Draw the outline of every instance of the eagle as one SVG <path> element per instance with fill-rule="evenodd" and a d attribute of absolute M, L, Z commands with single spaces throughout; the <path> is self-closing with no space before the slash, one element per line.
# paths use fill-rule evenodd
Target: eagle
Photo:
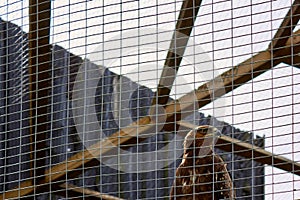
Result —
<path fill-rule="evenodd" d="M 176 171 L 176 177 L 170 192 L 170 200 L 176 199 L 177 200 L 210 200 L 231 199 L 235 199 L 235 194 L 232 181 L 229 173 L 223 160 L 219 155 L 215 154 L 212 147 L 216 140 L 220 136 L 220 132 L 217 128 L 207 125 L 199 126 L 189 132 L 186 136 L 183 143 L 184 151 L 182 161 Z"/>

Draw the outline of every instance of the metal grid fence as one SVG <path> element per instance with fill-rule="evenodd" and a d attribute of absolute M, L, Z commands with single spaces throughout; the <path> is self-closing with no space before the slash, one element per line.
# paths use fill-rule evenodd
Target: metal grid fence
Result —
<path fill-rule="evenodd" d="M 0 199 L 220 199 L 226 198 L 218 177 L 217 166 L 221 163 L 194 164 L 218 156 L 231 177 L 226 180 L 233 185 L 234 195 L 228 199 L 300 199 L 299 126 L 299 37 L 300 1 L 209 1 L 203 0 L 165 1 L 86 1 L 8 0 L 0 3 L 0 139 Z M 213 151 L 193 156 L 193 165 L 183 169 L 189 175 L 180 175 L 176 173 L 187 159 L 183 143 L 187 141 L 186 135 L 195 128 L 204 125 L 217 128 L 222 134 L 210 140 Z M 190 185 L 193 190 L 184 194 L 171 193 L 172 188 L 180 187 L 176 182 L 177 178 L 186 178 L 193 183 L 183 182 L 183 188 Z M 208 141 L 208 134 L 193 140 Z M 206 182 L 200 181 L 201 177 L 209 177 L 212 173 L 212 179 Z M 200 149 L 205 150 L 204 144 L 194 149 Z M 196 170 L 205 172 L 195 175 Z"/>

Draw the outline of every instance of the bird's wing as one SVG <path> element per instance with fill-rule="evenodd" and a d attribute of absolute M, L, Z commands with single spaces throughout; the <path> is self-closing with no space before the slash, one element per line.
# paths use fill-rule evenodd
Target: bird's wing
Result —
<path fill-rule="evenodd" d="M 218 199 L 235 199 L 235 193 L 233 187 L 233 183 L 230 176 L 229 172 L 227 170 L 226 165 L 223 160 L 219 155 L 215 154 L 214 157 L 215 182 L 215 189 L 217 193 Z"/>
<path fill-rule="evenodd" d="M 170 200 L 173 200 L 176 195 L 176 199 L 180 199 L 178 197 L 181 195 L 183 195 L 183 185 L 188 176 L 188 174 L 187 172 L 181 164 L 177 169 L 176 172 L 176 177 L 174 181 L 173 185 L 170 192 Z"/>

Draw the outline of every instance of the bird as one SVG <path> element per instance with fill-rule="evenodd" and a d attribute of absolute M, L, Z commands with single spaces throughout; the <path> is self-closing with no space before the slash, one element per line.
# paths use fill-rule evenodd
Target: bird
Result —
<path fill-rule="evenodd" d="M 203 125 L 195 128 L 188 133 L 184 139 L 183 145 L 184 149 L 182 160 L 176 171 L 176 176 L 170 191 L 170 200 L 206 200 L 235 199 L 235 194 L 231 177 L 222 158 L 213 151 L 213 145 L 216 141 L 217 137 L 219 137 L 221 133 L 217 128 L 209 125 Z"/>

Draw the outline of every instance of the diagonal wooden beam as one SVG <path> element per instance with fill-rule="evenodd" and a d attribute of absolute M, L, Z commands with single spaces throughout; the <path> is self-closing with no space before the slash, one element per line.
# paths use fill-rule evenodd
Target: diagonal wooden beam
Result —
<path fill-rule="evenodd" d="M 294 55 L 290 57 L 288 57 L 283 60 L 283 62 L 289 65 L 300 69 L 300 57 L 299 53 L 298 56 L 295 52 L 296 55 Z"/>
<path fill-rule="evenodd" d="M 237 139 L 232 138 L 224 135 L 220 136 L 222 137 L 219 137 L 215 146 L 217 148 L 223 150 L 227 152 L 232 152 L 237 155 L 241 156 L 245 158 L 253 159 L 255 161 L 265 164 L 273 166 L 286 171 L 300 176 L 300 163 L 291 160 L 279 155 L 274 154 L 259 147 L 242 141 Z M 182 127 L 186 128 L 187 132 L 188 131 L 196 127 L 196 125 L 183 121 L 178 122 L 178 124 Z"/>
<path fill-rule="evenodd" d="M 167 55 L 157 89 L 156 96 L 155 94 L 152 101 L 152 105 L 160 104 L 161 105 L 165 105 L 168 101 L 170 92 L 181 62 L 191 33 L 194 26 L 194 23 L 196 19 L 202 0 L 186 0 L 183 1 L 176 25 L 176 26 L 171 42 Z"/>
<path fill-rule="evenodd" d="M 291 54 L 291 45 L 292 43 L 295 51 L 300 52 L 300 43 L 299 34 L 287 41 L 285 47 L 273 53 L 271 53 L 268 49 L 257 54 L 229 70 L 218 76 L 212 80 L 193 91 L 188 93 L 177 100 L 170 103 L 165 107 L 165 114 L 167 122 L 164 126 L 164 128 L 174 132 L 175 126 L 168 126 L 168 122 L 173 123 L 180 118 L 176 117 L 176 115 L 187 116 L 194 112 L 195 101 L 201 107 L 209 103 L 214 99 L 210 97 L 212 93 L 219 97 L 231 91 L 235 88 L 240 86 L 253 78 L 265 72 L 281 62 L 286 57 Z M 152 121 L 150 116 L 147 116 L 131 124 L 108 137 L 91 146 L 89 149 L 78 153 L 71 157 L 67 160 L 52 167 L 45 172 L 45 179 L 39 183 L 40 185 L 33 186 L 30 181 L 28 182 L 23 182 L 19 188 L 5 192 L 0 195 L 0 199 L 11 198 L 15 198 L 19 197 L 19 194 L 28 195 L 32 193 L 34 186 L 38 188 L 48 184 L 61 184 L 60 180 L 64 180 L 67 178 L 77 176 L 83 171 L 78 169 L 85 167 L 95 166 L 99 164 L 99 160 L 95 159 L 102 155 L 107 154 L 116 148 L 133 142 L 137 135 L 142 135 L 154 131 L 157 124 Z M 27 187 L 21 187 L 23 185 Z"/>
<path fill-rule="evenodd" d="M 292 3 L 291 7 L 286 15 L 283 20 L 281 24 L 273 38 L 272 41 L 269 46 L 269 49 L 271 49 L 275 50 L 279 48 L 283 48 L 287 41 L 289 39 L 293 32 L 293 30 L 297 24 L 300 18 L 300 0 L 294 0 L 293 5 Z"/>
<path fill-rule="evenodd" d="M 295 55 L 297 56 L 294 56 L 293 60 L 285 61 L 284 60 L 285 63 L 297 68 L 300 69 L 300 55 Z"/>
<path fill-rule="evenodd" d="M 293 38 L 294 36 L 293 42 L 289 41 L 287 42 L 291 44 L 290 46 L 292 53 L 283 60 L 283 62 L 287 64 L 300 69 L 300 55 L 299 51 L 297 52 L 295 48 L 294 50 L 295 45 L 296 47 L 298 43 L 299 45 L 300 36 L 299 38 L 300 34 L 300 29 L 296 31 L 293 35 Z M 289 40 L 291 40 L 290 38 Z M 298 42 L 297 40 L 298 38 Z"/>
<path fill-rule="evenodd" d="M 74 199 L 82 199 L 84 198 L 92 200 L 100 200 L 98 199 L 105 200 L 123 200 L 123 199 L 113 196 L 106 194 L 101 193 L 93 190 L 81 187 L 76 186 L 71 184 L 69 184 L 63 183 L 65 184 L 60 184 L 62 185 L 58 186 L 64 190 L 57 193 L 61 196 Z"/>

